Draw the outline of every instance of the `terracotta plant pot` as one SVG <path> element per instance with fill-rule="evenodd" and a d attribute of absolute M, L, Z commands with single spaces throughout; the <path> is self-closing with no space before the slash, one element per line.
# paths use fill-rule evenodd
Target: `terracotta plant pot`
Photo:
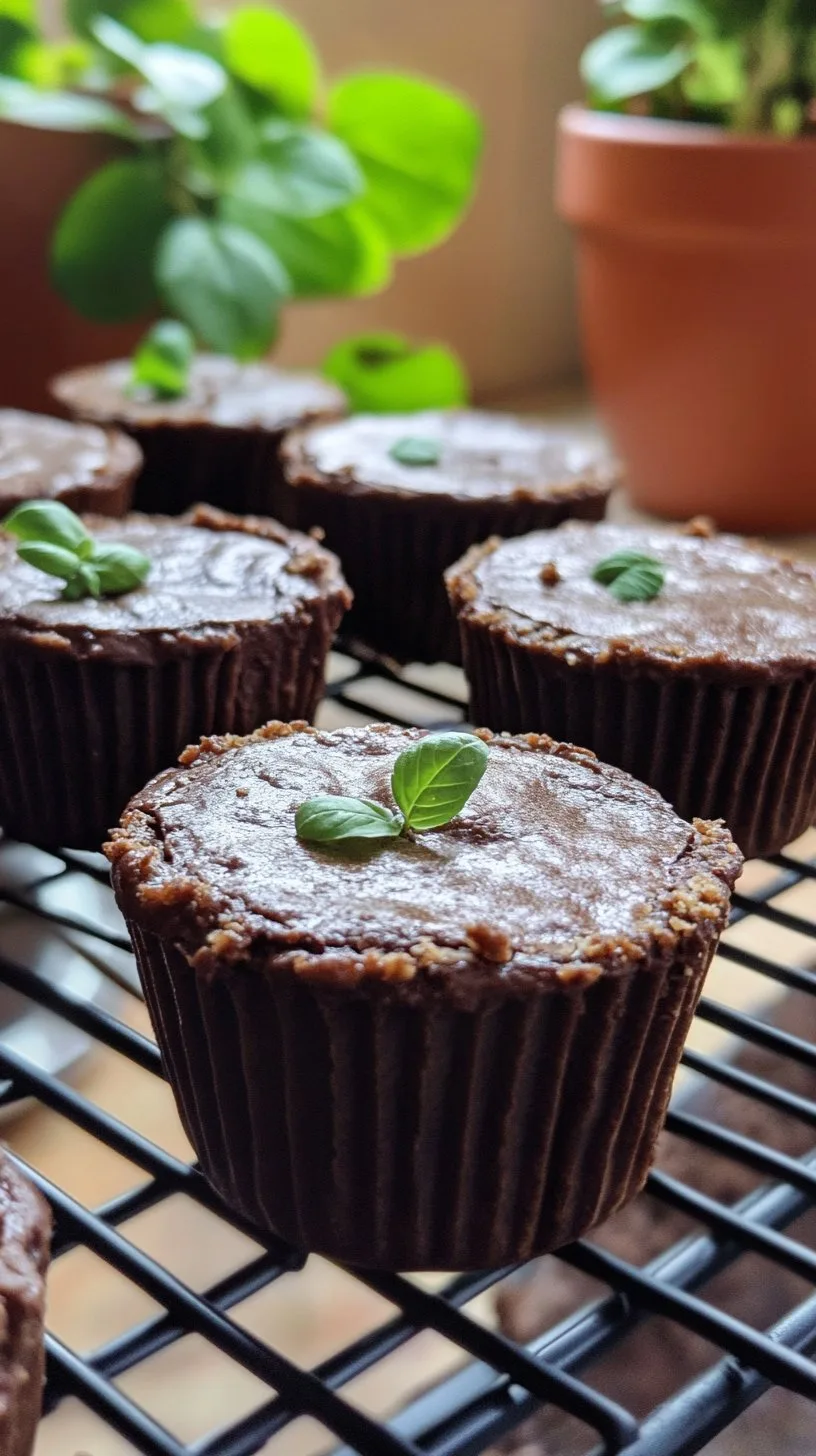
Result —
<path fill-rule="evenodd" d="M 586 359 L 601 413 L 627 466 L 632 499 L 643 509 L 676 519 L 706 512 L 723 528 L 772 532 L 816 529 L 816 141 L 734 135 L 713 127 L 599 113 L 571 106 L 561 114 L 557 191 L 558 210 L 577 230 L 579 279 Z"/>
<path fill-rule="evenodd" d="M 50 240 L 61 209 L 85 177 L 116 153 L 116 144 L 100 136 L 43 130 L 0 122 L 0 231 L 0 276 L 2 280 L 3 348 L 0 352 L 0 405 L 54 411 L 45 383 L 50 376 L 72 366 L 130 352 L 145 323 L 113 326 L 89 323 L 74 312 L 52 289 L 48 275 Z"/>

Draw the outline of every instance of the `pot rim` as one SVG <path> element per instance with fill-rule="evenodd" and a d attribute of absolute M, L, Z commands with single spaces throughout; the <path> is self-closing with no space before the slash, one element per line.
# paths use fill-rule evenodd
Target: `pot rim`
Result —
<path fill-rule="evenodd" d="M 562 133 L 593 142 L 631 147 L 663 147 L 681 151 L 711 149 L 748 153 L 780 152 L 787 154 L 809 151 L 808 163 L 816 152 L 816 136 L 783 137 L 770 133 L 739 133 L 711 123 L 597 111 L 579 101 L 563 106 L 559 114 L 558 127 Z"/>

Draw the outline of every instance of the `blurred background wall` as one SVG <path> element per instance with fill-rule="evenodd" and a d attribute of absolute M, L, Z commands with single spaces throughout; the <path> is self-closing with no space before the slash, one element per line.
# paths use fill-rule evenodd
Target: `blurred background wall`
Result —
<path fill-rule="evenodd" d="M 579 360 L 571 255 L 567 230 L 556 219 L 551 199 L 555 120 L 559 107 L 579 94 L 578 57 L 599 19 L 595 0 L 292 0 L 288 10 L 311 31 L 331 75 L 368 65 L 421 72 L 461 89 L 477 104 L 485 121 L 487 142 L 481 188 L 470 215 L 452 241 L 425 257 L 400 263 L 392 289 L 373 299 L 328 304 L 299 304 L 288 313 L 279 357 L 289 363 L 314 363 L 330 343 L 357 328 L 394 327 L 416 336 L 441 337 L 461 350 L 481 398 L 576 374 Z"/>

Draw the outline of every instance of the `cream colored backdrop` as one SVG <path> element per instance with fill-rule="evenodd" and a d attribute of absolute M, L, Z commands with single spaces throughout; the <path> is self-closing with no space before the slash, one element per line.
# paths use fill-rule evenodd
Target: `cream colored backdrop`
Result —
<path fill-rule="evenodd" d="M 414 70 L 453 84 L 471 97 L 486 119 L 487 145 L 481 189 L 470 215 L 454 239 L 427 257 L 402 262 L 390 291 L 374 299 L 328 304 L 300 304 L 288 312 L 280 357 L 290 363 L 313 363 L 331 342 L 356 328 L 395 327 L 419 336 L 446 338 L 463 353 L 482 398 L 571 375 L 579 365 L 569 237 L 555 218 L 551 201 L 554 122 L 558 107 L 578 94 L 578 55 L 597 22 L 597 0 L 347 0 L 291 0 L 286 8 L 313 33 L 331 74 L 366 65 Z"/>

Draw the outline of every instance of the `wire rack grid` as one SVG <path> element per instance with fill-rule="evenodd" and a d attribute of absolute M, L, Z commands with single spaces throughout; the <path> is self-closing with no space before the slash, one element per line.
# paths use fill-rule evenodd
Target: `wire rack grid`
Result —
<path fill-rule="evenodd" d="M 166 1098 L 167 1139 L 140 1130 L 139 1110 L 148 1092 L 97 1095 L 81 1069 L 106 1056 L 114 1067 L 103 1086 L 148 1087 L 164 1098 L 160 1058 L 144 1017 L 128 942 L 112 903 L 105 867 L 94 855 L 43 855 L 27 846 L 0 845 L 0 977 L 22 1017 L 0 1041 L 0 1098 L 15 1156 L 48 1198 L 56 1215 L 51 1297 L 60 1315 L 47 1337 L 48 1377 L 38 1456 L 139 1452 L 151 1456 L 247 1456 L 260 1450 L 300 1456 L 341 1448 L 373 1456 L 466 1456 L 495 1446 L 535 1413 L 567 1413 L 583 1434 L 575 1449 L 593 1456 L 687 1456 L 705 1449 L 773 1386 L 816 1403 L 816 1250 L 796 1234 L 816 1198 L 816 1144 L 796 1156 L 699 1111 L 702 1086 L 724 1089 L 805 1129 L 816 1128 L 816 1045 L 798 1032 L 779 1028 L 766 1009 L 781 996 L 809 998 L 816 990 L 816 866 L 807 840 L 746 874 L 692 1040 L 667 1126 L 672 1137 L 753 1174 L 752 1188 L 732 1203 L 660 1168 L 651 1174 L 646 1197 L 689 1220 L 687 1233 L 644 1263 L 621 1257 L 592 1236 L 565 1249 L 548 1264 L 591 1277 L 593 1293 L 524 1344 L 496 1326 L 494 1293 L 523 1282 L 525 1271 L 504 1269 L 442 1279 L 339 1270 L 238 1226 L 193 1165 Z M 380 718 L 438 726 L 460 721 L 465 713 L 462 678 L 454 669 L 399 669 L 347 643 L 335 654 L 321 720 L 327 725 Z M 599 1363 L 655 1318 L 702 1338 L 709 1353 L 703 1368 L 652 1408 L 636 1412 L 594 1377 Z M 706 1295 L 712 1280 L 758 1255 L 769 1279 L 794 1275 L 798 1297 L 770 1328 L 758 1328 Z M 36 1041 L 13 1036 L 31 1011 L 94 1049 L 74 1079 L 55 1076 Z M 741 1067 L 738 1047 L 755 1047 L 812 1082 L 812 1091 Z M 104 1154 L 118 1170 L 115 1194 L 92 1206 L 81 1171 Z M 322 1354 L 290 1338 L 307 1304 Z M 171 1233 L 152 1246 L 149 1229 L 172 1208 Z M 251 1314 L 263 1299 L 281 1304 L 273 1319 Z M 190 1249 L 199 1244 L 202 1260 L 191 1274 Z M 751 995 L 728 996 L 734 984 L 751 987 Z M 331 1323 L 336 1279 L 341 1315 Z M 83 968 L 78 978 L 60 974 L 66 964 Z M 230 1244 L 226 1265 L 215 1232 Z"/>

